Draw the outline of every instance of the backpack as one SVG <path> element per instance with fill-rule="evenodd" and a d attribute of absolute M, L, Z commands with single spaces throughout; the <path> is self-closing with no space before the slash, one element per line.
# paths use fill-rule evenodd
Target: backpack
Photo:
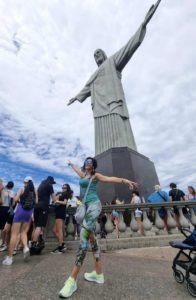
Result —
<path fill-rule="evenodd" d="M 41 254 L 42 250 L 45 248 L 45 242 L 43 238 L 41 237 L 43 236 L 39 236 L 38 240 L 35 246 L 31 246 L 30 249 L 30 255 L 37 255 Z"/>
<path fill-rule="evenodd" d="M 22 208 L 28 210 L 32 209 L 33 207 L 34 209 L 35 201 L 35 193 L 31 191 L 28 191 L 30 192 L 26 195 L 28 196 L 23 197 L 20 202 L 21 202 Z"/>

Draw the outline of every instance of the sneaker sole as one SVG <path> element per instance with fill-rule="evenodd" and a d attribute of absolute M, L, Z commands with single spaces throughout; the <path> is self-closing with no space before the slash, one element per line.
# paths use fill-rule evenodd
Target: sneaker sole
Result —
<path fill-rule="evenodd" d="M 25 253 L 24 254 L 24 260 L 25 262 L 29 260 L 28 259 L 30 255 L 30 251 L 29 251 Z"/>
<path fill-rule="evenodd" d="M 98 280 L 87 278 L 85 274 L 84 275 L 85 280 L 89 281 L 90 282 L 98 283 L 99 284 L 103 284 L 104 282 L 104 280 Z"/>
<path fill-rule="evenodd" d="M 58 295 L 59 297 L 60 298 L 65 299 L 71 297 L 73 294 L 77 289 L 77 287 L 75 287 L 75 288 L 70 295 L 66 296 L 63 296 L 61 293 L 60 291 Z"/>

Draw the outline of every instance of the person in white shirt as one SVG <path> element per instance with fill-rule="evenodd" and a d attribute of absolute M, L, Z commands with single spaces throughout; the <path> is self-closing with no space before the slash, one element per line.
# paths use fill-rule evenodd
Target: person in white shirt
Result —
<path fill-rule="evenodd" d="M 142 219 L 142 212 L 138 207 L 135 211 L 135 218 L 137 222 L 140 229 L 140 234 L 143 235 L 144 235 L 144 229 Z M 137 191 L 133 191 L 132 194 L 131 204 L 141 204 L 142 202 L 140 197 L 139 196 L 139 192 Z"/>
<path fill-rule="evenodd" d="M 71 197 L 68 199 L 67 204 L 67 208 L 70 207 L 78 207 L 76 206 L 81 205 L 81 201 L 75 196 L 74 195 L 73 191 L 71 191 Z M 80 224 L 77 224 L 74 214 L 72 217 L 74 228 L 74 236 L 76 241 L 77 239 L 80 234 Z M 66 224 L 67 226 L 70 221 L 70 216 L 68 213 L 66 216 Z"/>

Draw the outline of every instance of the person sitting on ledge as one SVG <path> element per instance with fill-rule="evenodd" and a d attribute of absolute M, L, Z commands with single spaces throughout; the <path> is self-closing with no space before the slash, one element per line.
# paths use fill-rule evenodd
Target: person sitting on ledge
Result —
<path fill-rule="evenodd" d="M 119 237 L 119 213 L 114 209 L 113 208 L 111 215 L 112 220 L 114 224 L 117 236 L 118 239 Z M 119 205 L 124 204 L 124 200 L 122 201 L 119 200 L 118 197 L 115 196 L 112 201 L 111 204 L 112 205 Z"/>

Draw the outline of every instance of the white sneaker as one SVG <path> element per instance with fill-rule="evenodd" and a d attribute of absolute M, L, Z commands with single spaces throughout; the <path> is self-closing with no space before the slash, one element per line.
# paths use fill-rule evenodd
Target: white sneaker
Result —
<path fill-rule="evenodd" d="M 7 257 L 2 261 L 2 264 L 7 266 L 12 265 L 13 261 L 13 258 L 9 256 L 5 256 Z"/>
<path fill-rule="evenodd" d="M 3 251 L 7 250 L 7 246 L 4 244 L 0 246 L 0 252 L 4 252 Z"/>
<path fill-rule="evenodd" d="M 28 247 L 26 246 L 23 250 L 24 260 L 27 261 L 29 256 L 30 256 L 30 252 Z"/>

